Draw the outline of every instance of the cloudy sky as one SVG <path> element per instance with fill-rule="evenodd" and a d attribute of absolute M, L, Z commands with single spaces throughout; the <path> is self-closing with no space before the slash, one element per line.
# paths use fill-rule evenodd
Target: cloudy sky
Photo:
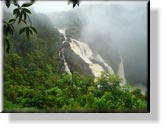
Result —
<path fill-rule="evenodd" d="M 72 4 L 71 3 L 69 4 L 67 0 L 65 1 L 36 1 L 30 8 L 36 11 L 37 12 L 41 13 L 56 12 L 67 11 L 73 9 Z M 127 2 L 123 1 L 81 1 L 79 6 L 94 5 L 109 4 L 114 5 L 112 4 L 119 5 L 125 5 L 125 7 L 129 8 L 127 9 L 133 8 L 133 4 L 134 6 L 134 7 L 142 5 L 145 6 L 145 3 L 147 3 L 147 1 L 125 1 Z M 12 5 L 10 6 L 12 7 L 8 9 L 12 11 L 13 7 L 16 8 Z M 3 3 L 4 4 L 3 8 L 6 9 L 7 9 L 6 5 Z M 19 2 L 20 4 L 25 3 L 25 2 L 21 1 Z M 77 8 L 79 8 L 77 5 L 74 9 Z"/>
<path fill-rule="evenodd" d="M 72 4 L 69 4 L 68 1 L 53 1 L 55 2 L 51 1 L 39 1 L 35 3 L 32 7 L 35 11 L 42 13 L 52 12 L 63 11 L 67 11 L 71 9 L 72 9 Z M 142 1 L 143 2 L 137 1 L 134 2 L 130 1 L 132 2 L 127 1 L 129 2 L 117 1 L 118 2 L 114 1 L 110 1 L 106 2 L 98 1 L 99 2 L 95 1 L 94 2 L 92 1 L 82 1 L 80 4 L 80 6 L 95 4 L 106 4 L 110 3 L 112 4 L 116 4 L 120 5 L 121 4 L 129 6 L 136 5 L 141 5 L 141 4 L 145 5 L 145 0 L 144 2 Z M 74 8 L 78 8 L 77 6 Z"/>

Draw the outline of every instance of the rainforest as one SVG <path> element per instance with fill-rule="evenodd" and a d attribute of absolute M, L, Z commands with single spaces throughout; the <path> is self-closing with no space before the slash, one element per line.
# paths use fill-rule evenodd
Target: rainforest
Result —
<path fill-rule="evenodd" d="M 83 4 L 76 8 L 66 9 L 65 6 L 69 6 L 64 1 L 58 6 L 57 2 L 50 2 L 50 9 L 38 9 L 43 7 L 41 2 L 37 2 L 32 5 L 30 18 L 33 25 L 37 31 L 37 35 L 31 35 L 29 39 L 27 37 L 24 33 L 21 35 L 19 31 L 23 24 L 14 24 L 15 32 L 10 38 L 10 50 L 7 54 L 4 44 L 3 59 L 3 112 L 87 112 L 91 113 L 110 112 L 148 112 L 147 77 L 147 61 L 146 16 L 146 4 L 122 4 L 113 4 L 110 2 L 106 4 L 99 2 L 94 2 Z M 12 16 L 12 11 L 5 8 L 4 4 L 3 15 L 3 19 L 7 22 Z M 51 5 L 54 5 L 54 9 L 51 9 Z"/>

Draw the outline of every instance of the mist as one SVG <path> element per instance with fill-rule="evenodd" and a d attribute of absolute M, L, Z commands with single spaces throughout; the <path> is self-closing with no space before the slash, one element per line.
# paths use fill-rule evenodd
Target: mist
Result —
<path fill-rule="evenodd" d="M 123 59 L 125 75 L 128 83 L 135 85 L 144 85 L 145 88 L 147 84 L 147 10 L 147 6 L 146 2 L 86 2 L 82 2 L 80 6 L 76 8 L 72 9 L 66 9 L 62 7 L 61 11 L 50 11 L 44 14 L 48 16 L 52 22 L 55 28 L 65 28 L 73 31 L 72 36 L 77 39 L 86 43 L 90 46 L 93 51 L 101 55 L 105 59 L 108 64 L 112 66 L 116 74 L 118 71 L 118 66 L 120 62 L 120 57 L 124 58 Z"/>
<path fill-rule="evenodd" d="M 114 2 L 82 2 L 79 7 L 72 8 L 72 5 L 67 5 L 67 2 L 37 2 L 33 4 L 20 4 L 20 6 L 11 6 L 9 10 L 4 3 L 3 8 L 3 77 L 4 91 L 3 112 L 32 112 L 75 113 L 95 113 L 99 112 L 108 113 L 134 113 L 132 112 L 144 113 L 149 112 L 149 107 L 147 97 L 149 97 L 147 90 L 147 35 L 147 11 L 146 2 L 124 2 L 120 1 Z"/>
<path fill-rule="evenodd" d="M 113 4 L 101 4 L 97 6 L 91 7 L 89 5 L 89 9 L 82 9 L 81 13 L 84 17 L 86 24 L 81 31 L 81 38 L 84 42 L 89 43 L 91 47 L 105 57 L 109 64 L 111 64 L 115 71 L 117 71 L 117 66 L 119 63 L 119 57 L 117 56 L 122 56 L 124 62 L 126 77 L 129 82 L 136 85 L 142 83 L 140 84 L 146 85 L 147 75 L 147 19 L 147 15 L 146 4 L 119 4 Z"/>
<path fill-rule="evenodd" d="M 50 24 L 53 29 L 64 28 L 70 31 L 72 37 L 89 45 L 92 50 L 96 53 L 101 55 L 104 60 L 114 69 L 115 73 L 118 73 L 118 66 L 120 62 L 121 56 L 123 60 L 125 74 L 127 83 L 137 86 L 146 87 L 147 83 L 147 10 L 147 6 L 146 2 L 125 2 L 119 1 L 117 2 L 81 2 L 80 6 L 73 9 L 71 5 L 67 5 L 67 2 L 46 2 L 50 6 L 44 6 L 43 2 L 37 2 L 32 6 L 33 14 L 41 14 L 36 17 L 32 16 L 32 20 L 38 18 L 39 23 L 42 19 L 43 26 Z"/>
<path fill-rule="evenodd" d="M 139 41 L 139 45 L 142 44 L 146 45 L 146 40 L 147 34 L 146 36 L 147 30 L 146 32 L 147 27 L 146 22 L 146 13 L 147 15 L 146 9 L 146 5 L 119 5 L 111 4 L 109 5 L 105 5 L 95 6 L 89 9 L 82 9 L 82 11 L 81 12 L 85 20 L 86 24 L 87 25 L 83 27 L 81 35 L 81 38 L 88 42 L 93 43 L 95 38 L 100 37 L 101 40 L 104 41 L 108 42 L 109 46 L 114 47 L 118 47 L 120 54 L 124 54 L 122 53 L 129 50 L 127 48 L 131 45 L 136 45 Z"/>

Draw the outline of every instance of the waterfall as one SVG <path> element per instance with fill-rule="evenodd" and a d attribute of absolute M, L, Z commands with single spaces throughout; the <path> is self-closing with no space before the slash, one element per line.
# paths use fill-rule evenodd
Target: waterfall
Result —
<path fill-rule="evenodd" d="M 75 39 L 70 39 L 72 40 L 68 41 L 69 43 L 69 47 L 70 47 L 72 52 L 73 52 L 77 55 L 87 64 L 88 64 L 89 67 L 91 71 L 94 76 L 94 77 L 98 77 L 101 76 L 102 72 L 106 71 L 112 74 L 114 74 L 114 73 L 113 69 L 109 66 L 99 54 L 94 54 L 90 48 L 87 44 L 79 41 Z M 66 48 L 62 48 L 61 52 L 62 56 L 63 61 L 64 59 L 65 70 L 66 72 L 71 73 L 67 63 L 65 59 L 64 53 L 64 49 Z M 64 35 L 65 40 L 64 40 L 62 44 L 64 44 L 66 42 L 67 38 L 65 33 L 65 29 L 59 29 L 59 32 Z"/>
<path fill-rule="evenodd" d="M 64 67 L 65 72 L 69 73 L 70 74 L 71 74 L 70 70 L 65 58 L 64 53 L 64 49 L 66 48 L 62 47 L 61 52 L 60 50 L 59 55 L 61 55 L 61 57 L 64 63 L 64 65 L 65 69 Z M 64 37 L 64 41 L 62 42 L 62 46 L 63 46 L 67 39 L 65 32 L 65 29 L 60 29 L 59 31 Z"/>
<path fill-rule="evenodd" d="M 114 72 L 112 68 L 106 63 L 105 62 L 101 56 L 97 54 L 95 56 L 92 51 L 87 44 L 74 39 L 72 39 L 70 45 L 73 51 L 78 55 L 88 64 L 89 64 L 89 68 L 90 68 L 94 76 L 97 77 L 101 76 L 102 72 L 107 71 L 113 74 Z M 98 63 L 94 63 L 94 61 L 96 62 Z"/>
<path fill-rule="evenodd" d="M 121 85 L 125 84 L 126 82 L 125 76 L 124 67 L 123 63 L 122 56 L 120 58 L 120 62 L 119 66 L 118 75 L 122 80 Z"/>

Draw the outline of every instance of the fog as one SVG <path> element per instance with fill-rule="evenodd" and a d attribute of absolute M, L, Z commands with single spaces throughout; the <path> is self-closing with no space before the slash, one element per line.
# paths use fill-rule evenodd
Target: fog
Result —
<path fill-rule="evenodd" d="M 139 5 L 135 4 L 131 5 L 123 4 L 125 5 L 111 4 L 111 2 L 109 6 L 109 4 L 105 4 L 98 6 L 90 7 L 89 6 L 90 10 L 85 9 L 81 11 L 87 24 L 83 27 L 82 34 L 82 38 L 86 40 L 91 43 L 93 43 L 95 37 L 100 37 L 102 41 L 108 40 L 107 41 L 107 43 L 112 46 L 114 45 L 120 49 L 120 52 L 124 52 L 129 50 L 127 49 L 130 45 L 142 45 L 142 44 L 146 45 L 147 30 L 146 19 L 147 12 L 146 11 L 146 4 L 141 4 Z M 138 47 L 140 46 L 135 46 Z"/>
<path fill-rule="evenodd" d="M 119 59 L 118 55 L 123 57 L 125 69 L 126 76 L 128 81 L 129 82 L 136 85 L 140 84 L 145 85 L 147 84 L 147 13 L 146 2 L 139 4 L 134 3 L 126 4 L 101 4 L 98 6 L 89 6 L 89 10 L 83 8 L 82 13 L 86 22 L 86 26 L 84 26 L 81 32 L 81 39 L 88 43 L 106 58 L 112 66 L 117 72 L 117 66 L 119 63 Z"/>
<path fill-rule="evenodd" d="M 53 25 L 58 28 L 60 26 L 65 28 L 70 26 L 74 26 L 75 22 L 80 22 L 81 26 L 79 31 L 79 35 L 78 40 L 84 41 L 85 43 L 89 44 L 92 49 L 97 53 L 103 56 L 107 62 L 107 63 L 111 65 L 116 73 L 117 71 L 118 65 L 120 61 L 120 56 L 122 56 L 124 65 L 125 74 L 128 82 L 135 85 L 142 85 L 147 86 L 147 6 L 146 2 L 124 2 L 120 1 L 116 2 L 90 2 L 82 2 L 79 7 L 72 9 L 72 5 L 68 5 L 67 2 L 51 2 L 53 4 L 47 3 L 51 6 L 45 6 L 39 2 L 34 5 L 33 8 L 36 12 L 42 13 L 48 16 L 52 22 Z"/>
<path fill-rule="evenodd" d="M 73 26 L 80 31 L 76 31 L 75 35 L 80 35 L 75 37 L 78 40 L 82 41 L 88 44 L 95 52 L 100 54 L 114 70 L 117 73 L 118 66 L 120 61 L 120 57 L 123 57 L 124 69 L 125 73 L 127 82 L 138 86 L 140 85 L 146 87 L 147 83 L 147 6 L 146 2 L 124 2 L 120 1 L 114 2 L 81 2 L 79 7 L 74 8 L 66 2 L 43 2 L 39 1 L 34 4 L 31 9 L 38 13 L 42 14 L 42 20 L 46 21 L 46 22 L 50 19 L 54 28 L 62 27 L 64 28 Z M 80 26 L 78 28 L 74 23 L 80 23 Z M 47 15 L 45 19 L 44 15 Z"/>

